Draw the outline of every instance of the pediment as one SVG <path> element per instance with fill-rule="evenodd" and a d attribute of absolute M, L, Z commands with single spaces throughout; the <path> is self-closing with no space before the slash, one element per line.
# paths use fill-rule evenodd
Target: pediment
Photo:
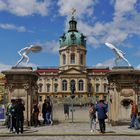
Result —
<path fill-rule="evenodd" d="M 84 72 L 75 68 L 70 68 L 70 69 L 62 71 L 60 74 L 69 74 L 67 75 L 71 74 L 75 74 L 78 75 L 82 74 L 86 74 L 86 72 Z"/>

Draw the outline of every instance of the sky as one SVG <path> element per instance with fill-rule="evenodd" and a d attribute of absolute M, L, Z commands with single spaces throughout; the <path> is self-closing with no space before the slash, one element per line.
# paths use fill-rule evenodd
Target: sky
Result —
<path fill-rule="evenodd" d="M 86 36 L 87 44 L 87 60 L 86 65 L 89 67 L 98 67 L 103 66 L 112 68 L 115 64 L 114 63 L 115 55 L 112 50 L 105 45 L 105 41 L 111 43 L 116 47 L 121 50 L 125 53 L 125 57 L 134 68 L 140 69 L 140 0 L 81 0 L 60 0 L 0 0 L 0 71 L 10 68 L 15 65 L 20 58 L 18 51 L 24 47 L 28 47 L 32 44 L 34 45 L 38 44 L 42 46 L 42 51 L 38 53 L 29 53 L 28 55 L 30 59 L 29 66 L 35 67 L 59 67 L 59 38 L 63 33 L 67 32 L 68 26 L 68 22 L 71 17 L 71 12 L 74 7 L 76 11 L 75 17 L 78 23 L 77 24 L 78 31 L 82 33 Z M 123 60 L 118 61 L 118 65 L 123 66 L 128 66 Z"/>

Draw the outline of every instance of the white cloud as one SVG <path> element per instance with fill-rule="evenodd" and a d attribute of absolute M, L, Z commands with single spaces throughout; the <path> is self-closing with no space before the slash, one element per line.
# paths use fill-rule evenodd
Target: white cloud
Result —
<path fill-rule="evenodd" d="M 115 62 L 114 59 L 109 59 L 101 63 L 96 64 L 96 67 L 108 67 L 113 68 L 111 67 L 115 66 Z"/>
<path fill-rule="evenodd" d="M 48 41 L 44 43 L 39 44 L 43 47 L 43 51 L 46 52 L 54 53 L 58 53 L 59 49 L 59 42 L 54 41 L 56 40 L 50 40 L 52 41 Z"/>
<path fill-rule="evenodd" d="M 115 7 L 115 16 L 116 16 L 120 17 L 129 12 L 132 12 L 134 9 L 134 4 L 138 1 L 136 0 L 116 0 Z"/>
<path fill-rule="evenodd" d="M 11 65 L 1 64 L 0 65 L 0 72 L 4 70 L 9 70 L 12 66 Z"/>
<path fill-rule="evenodd" d="M 18 16 L 26 16 L 34 14 L 39 14 L 43 16 L 47 15 L 48 13 L 48 8 L 50 4 L 50 0 L 39 1 L 37 0 L 0 0 L 0 11 L 5 10 L 3 11 L 7 11 Z"/>
<path fill-rule="evenodd" d="M 140 70 L 140 64 L 136 66 L 135 69 Z"/>
<path fill-rule="evenodd" d="M 99 21 L 94 23 L 89 23 L 87 19 L 84 19 L 84 14 L 85 15 L 87 15 L 85 17 L 90 16 L 90 20 L 92 21 L 95 18 L 93 13 L 94 9 L 94 6 L 92 5 L 95 5 L 94 1 L 89 0 L 85 1 L 77 0 L 73 0 L 66 2 L 64 1 L 66 0 L 59 0 L 58 4 L 60 8 L 59 12 L 60 12 L 61 15 L 70 15 L 70 11 L 72 8 L 76 8 L 77 10 L 78 24 L 78 30 L 83 33 L 87 36 L 87 43 L 91 45 L 96 48 L 100 46 L 106 42 L 111 42 L 111 43 L 119 45 L 119 44 L 123 44 L 123 42 L 134 35 L 140 35 L 140 16 L 138 12 L 137 12 L 135 8 L 137 0 L 111 0 L 111 6 L 114 6 L 114 12 L 113 16 L 111 20 L 107 22 L 104 21 L 104 22 Z M 91 12 L 92 10 L 92 14 L 89 14 L 87 11 L 90 9 Z M 98 1 L 98 3 L 100 2 L 102 1 Z M 67 29 L 67 24 L 66 27 Z"/>
<path fill-rule="evenodd" d="M 26 32 L 28 30 L 23 26 L 19 26 L 12 24 L 7 24 L 9 23 L 4 24 L 0 23 L 0 28 L 7 30 L 15 30 L 19 32 Z"/>
<path fill-rule="evenodd" d="M 64 0 L 59 0 L 58 3 L 59 8 L 60 6 L 59 12 L 60 14 L 64 16 L 64 15 L 69 16 L 71 16 L 72 8 L 75 8 L 76 9 L 76 13 L 77 17 L 82 18 L 83 15 L 90 16 L 93 14 L 93 6 L 96 2 L 98 0 L 82 0 L 84 1 L 78 0 L 66 0 L 68 1 Z"/>

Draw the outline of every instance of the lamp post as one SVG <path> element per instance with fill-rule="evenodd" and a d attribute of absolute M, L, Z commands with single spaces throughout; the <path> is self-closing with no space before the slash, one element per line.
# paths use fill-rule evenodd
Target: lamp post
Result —
<path fill-rule="evenodd" d="M 71 101 L 72 105 L 71 103 L 72 111 L 72 124 L 73 122 L 73 110 L 74 112 L 73 107 L 73 100 L 75 97 L 74 92 L 75 94 L 75 83 L 72 82 L 71 85 L 71 95 L 72 103 Z"/>

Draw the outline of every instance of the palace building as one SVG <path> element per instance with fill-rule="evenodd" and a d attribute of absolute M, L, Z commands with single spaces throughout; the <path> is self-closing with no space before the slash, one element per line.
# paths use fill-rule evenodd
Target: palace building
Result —
<path fill-rule="evenodd" d="M 48 96 L 59 98 L 63 97 L 64 98 L 69 97 L 71 94 L 71 85 L 74 84 L 75 86 L 75 93 L 74 91 L 75 96 L 80 98 L 87 97 L 92 97 L 96 100 L 97 100 L 103 97 L 106 101 L 108 97 L 108 82 L 107 78 L 105 74 L 110 71 L 109 68 L 99 68 L 95 67 L 89 68 L 86 65 L 86 51 L 87 53 L 86 44 L 86 37 L 81 33 L 77 30 L 77 22 L 74 17 L 75 16 L 72 16 L 70 21 L 69 22 L 69 27 L 68 31 L 61 36 L 59 40 L 60 44 L 59 52 L 60 56 L 60 63 L 58 67 L 51 68 L 44 68 L 38 67 L 36 71 L 38 72 L 40 76 L 38 80 L 38 85 L 39 101 L 44 101 L 44 99 Z"/>

